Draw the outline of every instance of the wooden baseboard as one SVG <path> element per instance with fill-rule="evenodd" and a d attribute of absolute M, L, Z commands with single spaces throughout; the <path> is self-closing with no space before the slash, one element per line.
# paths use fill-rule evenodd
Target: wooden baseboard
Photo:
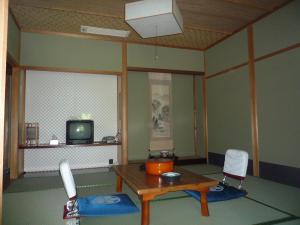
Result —
<path fill-rule="evenodd" d="M 204 158 L 197 157 L 193 156 L 190 156 L 186 157 L 178 157 L 175 162 L 175 165 L 185 165 L 198 164 L 202 164 L 206 163 L 206 159 Z M 145 163 L 146 159 L 144 160 L 129 160 L 129 164 L 140 164 Z"/>

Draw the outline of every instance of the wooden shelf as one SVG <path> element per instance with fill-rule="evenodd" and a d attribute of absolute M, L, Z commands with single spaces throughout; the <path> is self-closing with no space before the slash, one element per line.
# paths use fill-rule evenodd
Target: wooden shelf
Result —
<path fill-rule="evenodd" d="M 62 143 L 58 145 L 41 144 L 37 145 L 19 145 L 19 149 L 33 149 L 50 148 L 68 148 L 81 147 L 85 147 L 102 146 L 108 146 L 121 145 L 121 143 L 109 143 L 99 142 L 95 142 L 91 144 L 84 144 L 68 145 L 64 143 Z"/>

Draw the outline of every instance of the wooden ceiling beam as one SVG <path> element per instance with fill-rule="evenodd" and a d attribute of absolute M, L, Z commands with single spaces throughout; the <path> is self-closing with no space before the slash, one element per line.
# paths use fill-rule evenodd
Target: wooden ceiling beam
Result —
<path fill-rule="evenodd" d="M 267 11 L 271 10 L 267 7 L 266 7 L 259 5 L 252 0 L 248 1 L 234 0 L 221 0 L 224 1 L 235 4 L 244 6 L 249 7 L 256 9 Z"/>
<path fill-rule="evenodd" d="M 254 9 L 258 9 L 263 10 L 267 12 L 267 11 L 271 11 L 277 8 L 276 5 L 280 5 L 287 1 L 283 0 L 272 0 L 266 3 L 263 2 L 265 1 L 257 0 L 222 0 L 220 1 L 225 1 L 231 3 L 239 5 L 244 5 L 242 6 L 250 7 Z M 276 4 L 277 3 L 279 4 Z"/>

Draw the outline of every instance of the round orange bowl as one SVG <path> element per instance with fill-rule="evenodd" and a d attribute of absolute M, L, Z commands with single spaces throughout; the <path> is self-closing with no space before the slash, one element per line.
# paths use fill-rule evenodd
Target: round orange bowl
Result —
<path fill-rule="evenodd" d="M 162 173 L 171 172 L 173 171 L 174 164 L 172 160 L 168 159 L 148 159 L 146 163 L 146 172 L 147 174 L 156 175 L 161 175 Z"/>

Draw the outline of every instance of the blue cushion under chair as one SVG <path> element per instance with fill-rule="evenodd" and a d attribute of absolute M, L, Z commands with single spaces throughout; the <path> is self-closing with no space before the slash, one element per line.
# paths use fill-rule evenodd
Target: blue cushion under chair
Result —
<path fill-rule="evenodd" d="M 127 194 L 114 194 L 112 195 L 96 195 L 78 198 L 78 207 L 80 216 L 103 216 L 112 215 L 125 214 L 139 212 L 139 210 L 136 206 L 128 196 Z"/>
<path fill-rule="evenodd" d="M 219 185 L 213 188 L 210 188 L 210 190 L 207 194 L 207 201 L 209 202 L 213 202 L 229 200 L 245 196 L 247 195 L 247 192 L 245 190 L 241 190 L 234 187 L 225 185 L 221 183 L 219 183 Z M 201 196 L 201 193 L 199 192 L 190 190 L 186 190 L 185 192 L 196 199 L 196 200 L 200 200 Z"/>

